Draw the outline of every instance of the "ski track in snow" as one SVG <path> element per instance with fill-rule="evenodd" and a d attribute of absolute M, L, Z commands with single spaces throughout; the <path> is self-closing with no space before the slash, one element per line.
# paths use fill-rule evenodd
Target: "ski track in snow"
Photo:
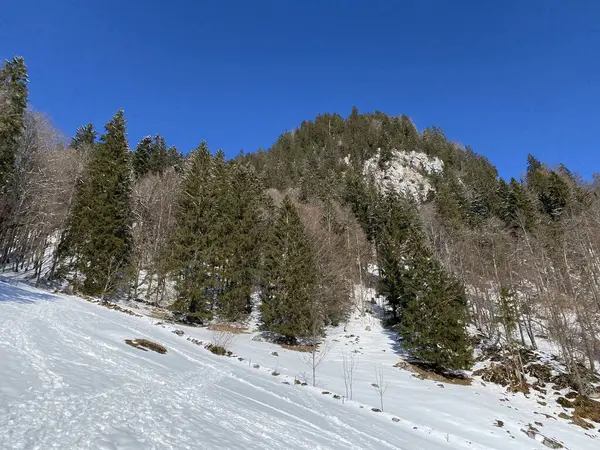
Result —
<path fill-rule="evenodd" d="M 393 423 L 387 415 L 350 407 L 310 389 L 284 385 L 278 378 L 250 368 L 233 358 L 217 357 L 160 327 L 153 326 L 149 321 L 109 310 L 73 297 L 52 295 L 31 288 L 0 283 L 0 449 L 209 449 L 216 448 L 237 449 L 440 449 L 457 447 L 436 436 L 413 430 L 408 424 Z M 168 348 L 167 355 L 140 351 L 124 344 L 124 340 L 144 337 L 158 341 Z"/>

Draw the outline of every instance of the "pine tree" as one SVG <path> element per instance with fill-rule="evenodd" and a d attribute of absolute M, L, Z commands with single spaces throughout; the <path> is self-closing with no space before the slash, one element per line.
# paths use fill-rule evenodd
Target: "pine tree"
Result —
<path fill-rule="evenodd" d="M 219 316 L 228 320 L 237 320 L 248 314 L 251 308 L 251 296 L 257 277 L 257 268 L 259 264 L 259 244 L 261 240 L 263 229 L 262 212 L 266 203 L 261 184 L 251 167 L 239 163 L 235 163 L 227 168 L 230 172 L 229 181 L 229 188 L 224 198 L 220 199 L 221 205 L 226 208 L 221 210 L 221 217 L 224 222 L 221 229 L 227 232 L 221 233 L 221 246 L 223 251 L 222 270 L 222 278 L 226 280 L 217 302 L 217 312 Z"/>
<path fill-rule="evenodd" d="M 430 363 L 439 368 L 452 369 L 467 369 L 472 363 L 472 352 L 469 345 L 466 327 L 468 320 L 467 300 L 464 288 L 459 282 L 449 275 L 427 254 L 427 250 L 423 250 L 418 259 L 413 262 L 412 270 L 421 284 L 421 287 L 403 309 L 399 331 L 404 338 L 403 345 L 413 356 Z"/>
<path fill-rule="evenodd" d="M 408 202 L 394 195 L 387 195 L 379 206 L 379 222 L 377 244 L 377 252 L 380 275 L 378 282 L 379 294 L 385 297 L 392 311 L 392 318 L 395 323 L 409 301 L 414 297 L 417 287 L 413 285 L 412 273 L 409 269 L 415 258 L 415 242 L 422 238 L 415 212 Z"/>
<path fill-rule="evenodd" d="M 22 132 L 24 124 L 23 120 L 25 111 L 27 106 L 28 92 L 28 83 L 27 70 L 23 57 L 14 57 L 11 61 L 6 61 L 0 70 L 0 188 L 3 187 L 7 179 L 8 175 L 12 170 L 15 159 L 15 155 L 18 144 L 18 139 Z"/>
<path fill-rule="evenodd" d="M 139 178 L 146 174 L 149 170 L 150 157 L 152 152 L 153 139 L 149 136 L 148 136 L 141 139 L 134 150 L 132 159 L 133 169 L 136 178 Z"/>
<path fill-rule="evenodd" d="M 115 293 L 119 283 L 126 278 L 132 245 L 130 200 L 131 194 L 131 174 L 126 136 L 124 113 L 120 109 L 106 125 L 106 131 L 91 158 L 85 170 L 85 175 L 78 186 L 68 225 L 65 256 L 71 255 L 75 257 L 77 270 L 85 277 L 81 291 L 91 295 Z"/>
<path fill-rule="evenodd" d="M 264 267 L 262 277 L 261 310 L 264 329 L 283 335 L 291 343 L 296 343 L 297 339 L 311 335 L 313 327 L 321 329 L 323 324 L 319 322 L 315 292 L 318 277 L 314 252 L 305 233 L 299 216 L 290 199 L 286 196 L 270 231 L 264 253 Z"/>
<path fill-rule="evenodd" d="M 188 319 L 201 322 L 208 319 L 212 316 L 213 294 L 208 288 L 208 283 L 211 272 L 208 261 L 211 243 L 213 200 L 212 185 L 210 181 L 213 175 L 213 161 L 206 143 L 202 142 L 199 147 L 189 154 L 183 181 L 177 204 L 176 215 L 176 225 L 171 242 L 170 267 L 174 274 L 176 281 L 177 299 L 173 306 L 174 310 L 186 315 Z"/>
<path fill-rule="evenodd" d="M 79 127 L 76 131 L 75 136 L 71 139 L 70 146 L 71 147 L 76 149 L 80 149 L 86 147 L 91 147 L 95 144 L 97 133 L 93 124 L 89 123 Z"/>
<path fill-rule="evenodd" d="M 392 318 L 404 339 L 405 348 L 414 356 L 439 367 L 455 369 L 468 367 L 472 358 L 466 332 L 468 317 L 466 294 L 461 284 L 443 270 L 428 247 L 413 205 L 396 196 L 388 195 L 380 204 L 379 223 L 377 243 L 377 253 L 380 272 L 378 291 L 387 301 L 392 310 Z"/>
<path fill-rule="evenodd" d="M 165 140 L 162 136 L 157 134 L 154 137 L 148 136 L 141 139 L 133 153 L 133 166 L 135 177 L 139 178 L 150 172 L 157 174 L 163 174 L 169 167 L 173 167 L 178 171 L 182 170 L 183 157 L 175 147 L 167 148 Z"/>

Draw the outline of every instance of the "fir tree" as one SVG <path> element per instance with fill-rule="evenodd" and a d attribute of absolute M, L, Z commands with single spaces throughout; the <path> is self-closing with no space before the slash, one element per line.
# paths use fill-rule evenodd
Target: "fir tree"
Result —
<path fill-rule="evenodd" d="M 12 170 L 15 159 L 15 154 L 17 149 L 19 137 L 23 130 L 23 122 L 28 96 L 28 83 L 27 70 L 23 57 L 14 57 L 11 61 L 6 61 L 0 71 L 0 185 L 1 189 L 4 185 L 8 175 Z"/>
<path fill-rule="evenodd" d="M 318 277 L 314 252 L 305 233 L 297 211 L 290 199 L 286 197 L 278 213 L 268 237 L 264 255 L 264 263 L 261 298 L 262 299 L 261 310 L 264 329 L 283 335 L 291 343 L 295 343 L 298 338 L 310 336 L 316 324 L 321 330 L 316 304 L 315 293 Z"/>
<path fill-rule="evenodd" d="M 124 114 L 121 109 L 106 125 L 106 131 L 91 158 L 85 170 L 85 175 L 77 188 L 74 204 L 69 220 L 66 242 L 66 254 L 75 257 L 77 270 L 85 276 L 81 292 L 92 295 L 114 293 L 120 281 L 124 280 L 130 260 L 132 242 L 130 201 L 131 193 L 131 171 L 129 163 Z"/>
<path fill-rule="evenodd" d="M 158 134 L 153 137 L 148 136 L 141 139 L 133 153 L 133 166 L 135 177 L 139 178 L 150 172 L 157 174 L 163 174 L 169 167 L 173 167 L 178 171 L 182 170 L 183 157 L 174 146 L 168 149 L 164 138 Z"/>
<path fill-rule="evenodd" d="M 226 281 L 217 300 L 217 314 L 223 318 L 230 320 L 237 320 L 248 314 L 251 309 L 251 296 L 258 273 L 257 269 L 259 262 L 259 244 L 263 230 L 262 212 L 266 203 L 262 186 L 251 167 L 238 163 L 228 166 L 230 172 L 229 181 L 229 188 L 221 203 L 224 208 L 220 216 L 222 221 L 221 247 L 223 252 L 222 267 L 222 277 Z"/>
<path fill-rule="evenodd" d="M 176 216 L 176 227 L 173 233 L 170 258 L 171 268 L 174 273 L 176 281 L 177 299 L 173 306 L 174 310 L 186 314 L 188 319 L 202 321 L 209 319 L 212 315 L 213 293 L 208 288 L 208 281 L 211 271 L 208 262 L 211 245 L 210 239 L 212 227 L 213 195 L 210 180 L 213 175 L 213 161 L 206 143 L 202 142 L 199 147 L 191 152 L 188 156 L 187 164 L 181 189 L 177 203 Z"/>
<path fill-rule="evenodd" d="M 80 149 L 86 147 L 92 147 L 96 141 L 97 133 L 95 129 L 93 124 L 89 123 L 79 127 L 76 131 L 75 136 L 71 139 L 70 146 L 71 147 L 76 149 Z"/>
<path fill-rule="evenodd" d="M 421 284 L 421 288 L 417 290 L 402 312 L 402 316 L 399 331 L 404 338 L 403 345 L 414 356 L 440 368 L 453 369 L 467 369 L 472 363 L 472 352 L 470 348 L 466 331 L 468 320 L 467 299 L 464 288 L 459 282 L 449 275 L 423 250 L 418 259 L 413 262 L 411 270 L 416 274 L 416 278 Z"/>
<path fill-rule="evenodd" d="M 149 170 L 149 166 L 150 158 L 152 151 L 153 139 L 148 136 L 141 139 L 137 145 L 133 153 L 132 161 L 133 165 L 133 170 L 136 178 L 139 178 L 146 174 Z"/>
<path fill-rule="evenodd" d="M 379 204 L 379 222 L 377 244 L 377 252 L 380 274 L 378 285 L 379 294 L 385 297 L 392 311 L 392 318 L 395 323 L 409 301 L 415 294 L 416 287 L 412 278 L 412 272 L 408 270 L 410 264 L 414 265 L 415 253 L 415 242 L 422 238 L 416 216 L 410 204 L 397 196 L 389 195 Z"/>
<path fill-rule="evenodd" d="M 377 250 L 380 273 L 378 289 L 380 294 L 385 296 L 392 310 L 393 319 L 404 339 L 404 345 L 414 356 L 440 367 L 456 369 L 469 367 L 471 359 L 471 352 L 467 341 L 466 327 L 468 319 L 467 300 L 464 289 L 460 283 L 445 272 L 433 256 L 426 243 L 426 238 L 421 229 L 416 212 L 411 204 L 395 196 L 389 195 L 381 202 L 379 218 L 380 222 L 377 245 Z"/>

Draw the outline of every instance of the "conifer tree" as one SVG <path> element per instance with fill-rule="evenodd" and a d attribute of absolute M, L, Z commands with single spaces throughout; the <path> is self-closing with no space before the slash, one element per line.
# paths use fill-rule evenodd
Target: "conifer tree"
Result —
<path fill-rule="evenodd" d="M 191 152 L 188 157 L 180 194 L 177 202 L 176 217 L 176 225 L 172 239 L 170 259 L 176 281 L 177 299 L 173 306 L 174 310 L 186 314 L 188 319 L 202 322 L 210 318 L 212 314 L 213 294 L 208 288 L 208 278 L 211 273 L 208 262 L 211 243 L 213 200 L 212 186 L 210 180 L 213 175 L 213 161 L 206 142 L 202 142 L 199 147 Z"/>
<path fill-rule="evenodd" d="M 12 171 L 18 144 L 18 139 L 23 130 L 23 126 L 24 114 L 27 106 L 28 92 L 28 83 L 27 70 L 23 57 L 14 57 L 11 61 L 6 61 L 0 70 L 0 190 L 4 185 L 8 175 Z"/>
<path fill-rule="evenodd" d="M 223 254 L 222 265 L 222 276 L 225 281 L 217 302 L 217 313 L 223 318 L 230 320 L 237 320 L 250 312 L 251 304 L 251 296 L 257 277 L 261 236 L 263 232 L 263 221 L 261 217 L 266 201 L 262 187 L 253 169 L 245 164 L 235 163 L 227 167 L 230 174 L 228 178 L 229 187 L 219 200 L 223 208 L 220 215 L 222 222 L 221 228 L 222 232 L 220 240 Z"/>
<path fill-rule="evenodd" d="M 85 278 L 81 288 L 82 292 L 92 295 L 114 293 L 119 282 L 126 278 L 127 269 L 129 264 L 132 241 L 131 228 L 131 171 L 129 162 L 124 113 L 120 109 L 105 126 L 106 131 L 91 158 L 85 170 L 85 174 L 77 188 L 75 199 L 69 220 L 67 236 L 65 240 L 66 255 L 72 255 L 76 261 L 76 268 Z"/>
<path fill-rule="evenodd" d="M 471 351 L 467 340 L 466 327 L 468 319 L 467 300 L 463 286 L 443 270 L 427 246 L 425 238 L 412 205 L 405 200 L 389 194 L 380 204 L 377 249 L 380 273 L 379 284 L 379 293 L 385 296 L 391 308 L 394 322 L 398 323 L 398 329 L 403 337 L 405 347 L 416 357 L 440 367 L 456 369 L 469 367 L 471 359 Z"/>
<path fill-rule="evenodd" d="M 175 147 L 167 148 L 165 140 L 162 136 L 157 134 L 154 137 L 148 136 L 141 139 L 133 153 L 133 166 L 135 177 L 139 178 L 150 172 L 157 174 L 161 174 L 170 167 L 174 167 L 177 171 L 181 170 L 183 158 Z"/>
<path fill-rule="evenodd" d="M 319 322 L 315 293 L 318 276 L 315 259 L 314 251 L 311 247 L 296 209 L 290 199 L 286 197 L 271 228 L 264 251 L 264 267 L 262 277 L 261 310 L 264 329 L 283 335 L 291 343 L 295 343 L 298 338 L 310 336 L 316 324 L 320 332 L 322 326 Z"/>
<path fill-rule="evenodd" d="M 79 127 L 76 131 L 75 136 L 71 139 L 70 146 L 71 147 L 76 149 L 80 149 L 86 147 L 90 147 L 94 145 L 97 137 L 97 133 L 93 124 L 89 123 Z"/>
<path fill-rule="evenodd" d="M 464 288 L 456 279 L 446 273 L 432 257 L 425 248 L 412 263 L 411 271 L 415 273 L 415 278 L 422 284 L 403 310 L 399 331 L 404 338 L 403 345 L 413 355 L 440 368 L 453 369 L 465 369 L 471 366 L 472 360 L 472 352 L 470 348 L 466 331 L 468 320 L 467 300 Z"/>
<path fill-rule="evenodd" d="M 410 264 L 414 265 L 416 256 L 415 241 L 422 239 L 415 213 L 408 202 L 394 195 L 388 195 L 380 203 L 378 207 L 379 224 L 378 228 L 377 251 L 380 275 L 378 285 L 379 291 L 387 300 L 392 310 L 392 318 L 394 322 L 401 316 L 404 309 L 410 299 L 414 298 L 418 286 L 414 285 L 413 272 L 408 269 Z"/>
<path fill-rule="evenodd" d="M 149 171 L 149 165 L 150 157 L 152 150 L 152 138 L 148 136 L 141 139 L 133 153 L 132 161 L 133 165 L 133 170 L 136 178 L 139 178 L 145 174 Z"/>

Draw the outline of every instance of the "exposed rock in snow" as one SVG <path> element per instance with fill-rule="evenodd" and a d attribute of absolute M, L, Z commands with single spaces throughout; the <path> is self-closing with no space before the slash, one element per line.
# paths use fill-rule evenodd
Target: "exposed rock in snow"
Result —
<path fill-rule="evenodd" d="M 365 162 L 363 172 L 366 176 L 371 176 L 382 192 L 394 192 L 411 198 L 418 202 L 423 202 L 429 193 L 434 190 L 427 176 L 442 173 L 444 169 L 443 161 L 438 158 L 429 156 L 422 152 L 392 150 L 392 156 L 389 161 L 382 162 L 380 148 L 377 154 Z"/>

